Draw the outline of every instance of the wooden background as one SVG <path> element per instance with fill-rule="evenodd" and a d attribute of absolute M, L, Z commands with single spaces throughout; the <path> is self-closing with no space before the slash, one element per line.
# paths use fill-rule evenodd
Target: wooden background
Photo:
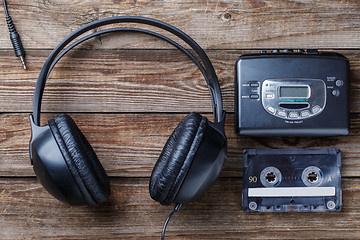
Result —
<path fill-rule="evenodd" d="M 44 94 L 42 123 L 61 112 L 69 112 L 92 145 L 111 178 L 112 194 L 108 203 L 96 208 L 66 206 L 51 197 L 41 186 L 35 177 L 29 161 L 28 150 L 30 131 L 28 116 L 31 111 L 33 90 L 42 65 L 53 48 L 66 36 L 79 27 L 94 20 L 117 15 L 136 15 L 150 17 L 165 21 L 185 31 L 205 49 L 213 63 L 220 80 L 227 117 L 226 131 L 229 147 L 228 158 L 220 178 L 209 192 L 196 202 L 185 206 L 170 222 L 167 233 L 168 239 L 293 239 L 360 239 L 360 4 L 358 0 L 200 0 L 196 1 L 110 0 L 58 0 L 8 0 L 9 9 L 27 53 L 26 61 L 30 70 L 24 71 L 13 52 L 1 7 L 0 53 L 0 239 L 41 239 L 45 238 L 62 239 L 159 239 L 162 226 L 172 207 L 162 206 L 151 199 L 148 192 L 148 181 L 154 164 L 167 138 L 174 128 L 188 112 L 197 111 L 211 117 L 210 99 L 205 82 L 195 65 L 182 54 L 166 43 L 147 36 L 135 34 L 118 34 L 103 36 L 89 41 L 60 61 L 51 76 Z M 234 100 L 233 70 L 236 59 L 243 53 L 253 53 L 263 49 L 282 49 L 286 48 L 314 48 L 337 51 L 349 57 L 351 68 L 351 131 L 349 136 L 320 138 L 262 138 L 240 137 L 234 134 Z M 255 214 L 244 213 L 241 208 L 242 166 L 241 151 L 246 148 L 340 148 L 343 152 L 343 207 L 341 213 L 301 213 Z"/>

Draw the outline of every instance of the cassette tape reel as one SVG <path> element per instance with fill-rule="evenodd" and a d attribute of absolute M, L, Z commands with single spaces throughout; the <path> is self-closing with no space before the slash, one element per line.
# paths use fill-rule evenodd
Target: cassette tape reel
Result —
<path fill-rule="evenodd" d="M 252 149 L 243 151 L 244 173 L 244 177 L 242 197 L 242 202 L 244 210 L 250 212 L 317 212 L 340 211 L 342 202 L 341 197 L 341 151 L 337 149 L 307 150 L 258 150 Z"/>

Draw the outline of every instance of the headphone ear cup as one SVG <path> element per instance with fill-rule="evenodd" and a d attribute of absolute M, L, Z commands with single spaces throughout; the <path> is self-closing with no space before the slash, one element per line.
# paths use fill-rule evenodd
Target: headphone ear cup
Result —
<path fill-rule="evenodd" d="M 205 129 L 207 128 L 208 122 L 207 118 L 202 116 L 198 113 L 191 113 L 186 116 L 173 132 L 167 141 L 157 162 L 152 172 L 149 185 L 149 189 L 151 197 L 162 204 L 167 205 L 173 203 L 190 167 L 195 154 L 201 142 Z"/>
<path fill-rule="evenodd" d="M 100 204 L 107 200 L 110 194 L 110 187 L 109 180 L 105 171 L 88 141 L 79 129 L 71 117 L 66 114 L 60 114 L 54 119 L 48 121 L 52 134 L 53 134 L 61 152 L 72 175 L 83 196 L 86 200 L 88 205 L 95 205 Z"/>

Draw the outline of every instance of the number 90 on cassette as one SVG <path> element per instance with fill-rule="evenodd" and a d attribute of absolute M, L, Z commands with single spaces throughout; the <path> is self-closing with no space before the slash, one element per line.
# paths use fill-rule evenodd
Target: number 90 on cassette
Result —
<path fill-rule="evenodd" d="M 341 187 L 341 151 L 337 149 L 319 149 L 302 150 L 298 149 L 294 150 L 259 150 L 252 149 L 243 151 L 243 160 L 244 164 L 243 173 L 244 178 L 243 182 L 242 203 L 244 210 L 248 212 L 317 212 L 340 211 L 342 202 L 341 198 L 342 194 Z"/>

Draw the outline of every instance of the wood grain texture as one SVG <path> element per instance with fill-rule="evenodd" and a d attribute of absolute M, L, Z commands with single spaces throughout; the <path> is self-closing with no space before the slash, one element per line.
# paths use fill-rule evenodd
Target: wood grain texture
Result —
<path fill-rule="evenodd" d="M 104 167 L 110 176 L 125 177 L 149 177 L 156 161 L 168 137 L 186 114 L 70 114 L 94 148 Z M 260 149 L 295 148 L 338 148 L 343 151 L 342 162 L 342 175 L 349 177 L 360 177 L 360 150 L 358 144 L 360 140 L 360 114 L 352 115 L 350 135 L 341 137 L 313 138 L 271 138 L 236 136 L 234 129 L 234 114 L 228 114 L 226 124 L 226 132 L 228 139 L 228 156 L 221 177 L 242 177 L 242 150 L 252 148 Z M 6 177 L 17 176 L 35 176 L 29 162 L 28 145 L 30 138 L 30 127 L 28 114 L 2 114 L 0 118 L 0 176 Z M 55 114 L 43 114 L 43 124 Z M 205 115 L 211 120 L 211 115 Z"/>
<path fill-rule="evenodd" d="M 196 40 L 207 52 L 219 77 L 225 108 L 228 112 L 226 126 L 229 147 L 228 158 L 220 177 L 210 191 L 196 202 L 185 206 L 177 213 L 168 226 L 167 239 L 360 239 L 360 34 L 360 5 L 358 0 L 242 0 L 238 1 L 218 0 L 179 1 L 127 0 L 77 0 L 47 1 L 8 0 L 9 9 L 27 52 L 28 71 L 22 71 L 20 61 L 14 56 L 4 19 L 0 29 L 0 233 L 0 239 L 159 239 L 163 223 L 173 207 L 162 206 L 151 199 L 148 192 L 148 180 L 154 165 L 168 137 L 187 112 L 199 111 L 211 119 L 210 97 L 204 80 L 196 66 L 181 53 L 163 41 L 137 34 L 120 34 L 104 35 L 86 42 L 59 62 L 51 76 L 44 94 L 42 123 L 62 112 L 69 112 L 92 145 L 111 178 L 112 194 L 109 201 L 96 208 L 66 206 L 51 197 L 34 177 L 28 154 L 30 128 L 28 116 L 32 109 L 33 92 L 37 78 L 43 64 L 53 48 L 72 31 L 91 21 L 118 15 L 138 15 L 159 19 L 178 27 Z M 320 138 L 261 138 L 238 136 L 234 134 L 234 63 L 241 54 L 257 52 L 261 49 L 281 49 L 286 48 L 315 48 L 339 52 L 349 58 L 351 67 L 350 86 L 351 131 L 349 136 Z M 241 205 L 242 177 L 242 150 L 247 148 L 267 149 L 286 148 L 340 148 L 343 152 L 342 165 L 343 207 L 341 213 L 301 213 L 255 214 L 243 213 Z"/>
<path fill-rule="evenodd" d="M 107 203 L 94 209 L 83 207 L 69 207 L 53 199 L 41 186 L 35 179 L 8 179 L 0 179 L 0 226 L 2 234 L 1 239 L 116 239 L 159 239 L 162 226 L 172 207 L 168 206 L 162 206 L 151 199 L 148 193 L 148 179 L 111 179 L 112 195 Z M 359 179 L 343 179 L 343 203 L 342 212 L 328 213 L 291 213 L 265 214 L 243 213 L 241 205 L 241 195 L 242 183 L 239 178 L 229 178 L 218 180 L 210 191 L 195 203 L 184 206 L 173 218 L 168 227 L 167 235 L 168 239 L 314 239 L 358 239 L 360 235 L 360 183 Z"/>
<path fill-rule="evenodd" d="M 25 48 L 53 48 L 68 34 L 86 23 L 107 17 L 122 15 L 137 15 L 155 18 L 171 24 L 181 29 L 190 35 L 203 47 L 209 49 L 270 48 L 275 47 L 280 48 L 349 48 L 360 47 L 359 33 L 360 29 L 360 6 L 357 0 L 338 1 L 334 0 L 249 0 L 235 1 L 221 0 L 177 1 L 173 0 L 159 1 L 148 0 L 138 1 L 103 0 L 100 5 L 98 0 L 56 1 L 52 0 L 42 1 L 11 0 L 9 4 L 9 10 L 22 37 Z M 144 37 L 133 38 L 126 37 L 116 41 L 111 41 L 110 47 L 157 47 L 158 43 L 152 39 Z M 4 20 L 0 32 L 0 48 L 11 48 Z"/>
<path fill-rule="evenodd" d="M 204 79 L 197 67 L 180 52 L 176 50 L 100 50 L 93 51 L 81 50 L 69 53 L 55 68 L 46 86 L 43 101 L 43 111 L 50 112 L 188 112 L 192 111 L 211 112 L 210 96 Z M 19 60 L 13 56 L 13 51 L 0 51 L 0 112 L 32 112 L 32 99 L 36 81 L 42 66 L 50 52 L 45 50 L 28 51 L 29 71 L 21 71 L 21 66 Z M 228 112 L 234 112 L 234 68 L 235 62 L 240 55 L 246 53 L 253 53 L 258 51 L 215 50 L 217 51 L 207 51 L 218 75 L 222 91 L 224 108 Z M 349 58 L 351 69 L 350 83 L 351 87 L 351 112 L 360 112 L 360 50 L 344 50 L 339 52 Z"/>

